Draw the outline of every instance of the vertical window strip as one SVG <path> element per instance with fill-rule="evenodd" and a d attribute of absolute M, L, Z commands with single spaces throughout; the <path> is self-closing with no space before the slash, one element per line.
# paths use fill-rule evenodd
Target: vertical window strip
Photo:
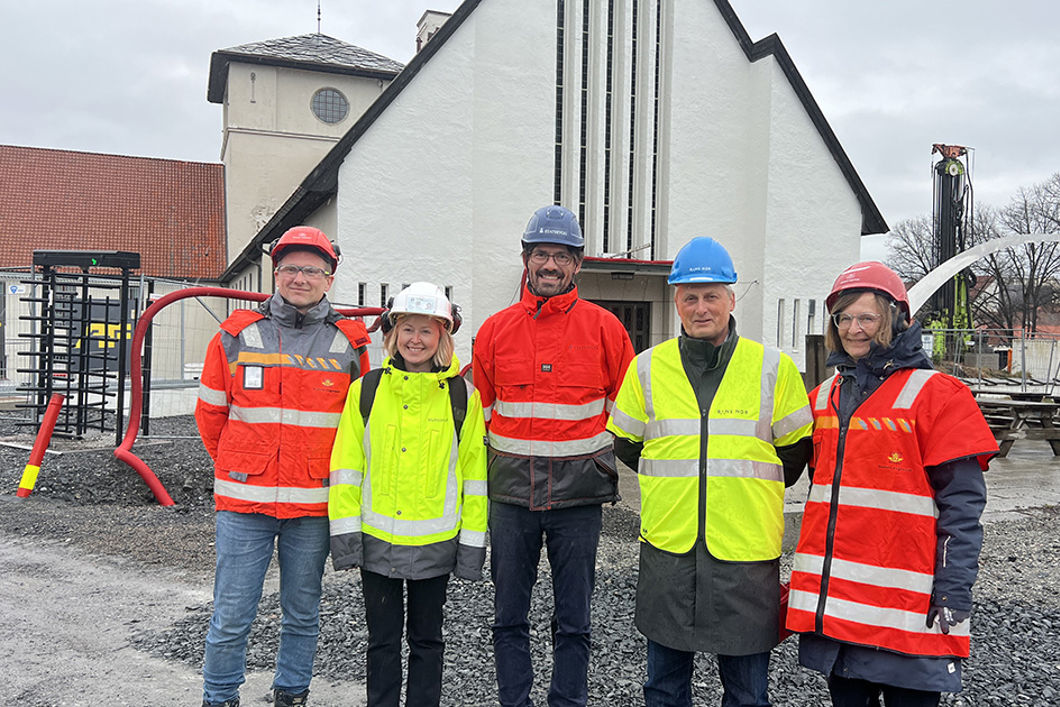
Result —
<path fill-rule="evenodd" d="M 631 41 L 631 73 L 629 138 L 630 142 L 629 150 L 628 217 L 626 243 L 626 252 L 632 251 L 633 246 L 634 187 L 636 146 L 635 136 L 636 132 L 637 65 L 638 45 L 638 37 L 637 30 L 638 20 L 639 0 L 632 0 Z"/>
<path fill-rule="evenodd" d="M 777 316 L 777 321 L 776 344 L 778 348 L 783 347 L 784 343 L 785 315 L 785 300 L 781 298 L 778 299 Z"/>
<path fill-rule="evenodd" d="M 610 252 L 610 232 L 611 188 L 611 169 L 613 85 L 614 51 L 614 22 L 615 0 L 609 0 L 608 4 L 605 100 L 605 117 L 603 190 L 604 188 L 602 248 L 603 252 Z"/>
<path fill-rule="evenodd" d="M 557 35 L 556 58 L 556 115 L 554 169 L 554 203 L 558 204 L 562 203 L 562 148 L 563 126 L 564 56 L 564 34 L 565 12 L 564 0 L 557 0 Z"/>
<path fill-rule="evenodd" d="M 658 156 L 659 133 L 659 104 L 661 69 L 662 0 L 658 0 L 656 6 L 656 25 L 654 71 L 654 100 L 652 162 L 651 215 L 649 260 L 655 258 L 657 219 Z"/>
<path fill-rule="evenodd" d="M 579 187 L 579 222 L 584 233 L 588 232 L 585 219 L 587 184 L 588 120 L 589 68 L 590 49 L 589 45 L 590 23 L 590 0 L 583 0 L 582 17 L 582 62 L 580 96 L 580 124 Z"/>

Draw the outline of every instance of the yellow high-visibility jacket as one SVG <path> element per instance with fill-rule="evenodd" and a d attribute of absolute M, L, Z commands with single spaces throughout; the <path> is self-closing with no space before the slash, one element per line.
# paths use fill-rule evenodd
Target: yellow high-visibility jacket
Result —
<path fill-rule="evenodd" d="M 792 359 L 778 350 L 740 337 L 706 415 L 700 412 L 696 395 L 681 362 L 678 339 L 671 339 L 638 355 L 628 369 L 607 426 L 614 434 L 643 444 L 638 473 L 641 496 L 641 540 L 661 550 L 678 554 L 690 551 L 701 531 L 709 551 L 717 559 L 732 561 L 763 561 L 780 557 L 783 532 L 784 473 L 776 448 L 794 444 L 811 435 L 812 419 L 805 387 Z M 700 515 L 701 484 L 705 484 L 705 514 Z"/>
<path fill-rule="evenodd" d="M 417 373 L 400 370 L 387 358 L 366 426 L 360 412 L 361 379 L 352 384 L 339 423 L 331 458 L 329 509 L 332 557 L 336 570 L 357 566 L 390 577 L 425 579 L 455 570 L 459 577 L 479 578 L 484 560 L 487 508 L 485 426 L 479 393 L 458 374 L 459 364 L 455 356 L 447 369 L 439 372 Z M 455 432 L 450 395 L 445 385 L 468 385 L 467 410 L 459 439 Z"/>

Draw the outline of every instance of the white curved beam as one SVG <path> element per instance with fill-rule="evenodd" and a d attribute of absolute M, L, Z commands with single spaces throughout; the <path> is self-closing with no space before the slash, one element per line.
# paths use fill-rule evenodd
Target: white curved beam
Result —
<path fill-rule="evenodd" d="M 925 276 L 908 290 L 911 310 L 914 316 L 935 292 L 947 283 L 957 274 L 982 257 L 1007 248 L 1034 242 L 1060 242 L 1060 234 L 1036 234 L 1008 236 L 987 241 L 963 252 L 944 262 Z"/>

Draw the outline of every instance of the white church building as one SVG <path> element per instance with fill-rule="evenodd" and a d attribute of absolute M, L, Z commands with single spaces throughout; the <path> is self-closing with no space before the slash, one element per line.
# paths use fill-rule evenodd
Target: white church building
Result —
<path fill-rule="evenodd" d="M 318 34 L 215 51 L 211 65 L 209 100 L 223 104 L 228 240 L 227 284 L 238 289 L 271 289 L 270 263 L 260 249 L 295 224 L 316 225 L 340 244 L 343 256 L 330 297 L 341 304 L 378 306 L 407 283 L 424 279 L 444 286 L 463 309 L 465 324 L 456 337 L 459 358 L 468 363 L 473 335 L 485 318 L 516 300 L 522 274 L 519 239 L 532 211 L 545 204 L 560 203 L 577 213 L 586 238 L 585 261 L 577 280 L 581 296 L 618 312 L 639 351 L 680 332 L 666 278 L 675 252 L 693 236 L 711 236 L 728 247 L 738 271 L 736 315 L 740 334 L 783 348 L 803 367 L 805 334 L 823 332 L 823 301 L 838 271 L 859 259 L 861 235 L 887 232 L 887 225 L 776 34 L 753 43 L 727 0 L 467 0 L 452 14 L 426 12 L 420 23 L 420 50 L 407 66 Z"/>

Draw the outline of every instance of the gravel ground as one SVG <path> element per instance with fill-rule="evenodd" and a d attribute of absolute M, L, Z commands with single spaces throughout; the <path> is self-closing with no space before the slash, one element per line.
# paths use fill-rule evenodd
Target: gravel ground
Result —
<path fill-rule="evenodd" d="M 210 462 L 197 439 L 160 439 L 164 435 L 194 436 L 194 422 L 187 417 L 152 421 L 153 438 L 138 442 L 134 451 L 152 467 L 178 506 L 161 509 L 137 474 L 112 458 L 113 433 L 94 440 L 53 440 L 51 448 L 62 453 L 46 456 L 34 495 L 24 503 L 11 501 L 32 444 L 32 435 L 0 418 L 0 441 L 25 445 L 23 449 L 0 445 L 0 537 L 10 541 L 55 541 L 77 548 L 82 557 L 132 564 L 150 570 L 171 570 L 208 590 L 211 584 L 213 525 Z M 973 618 L 973 657 L 965 663 L 965 691 L 943 697 L 942 705 L 1060 705 L 1060 598 L 1060 508 L 1048 507 L 1026 512 L 1021 519 L 988 524 Z M 644 678 L 645 641 L 631 623 L 636 581 L 636 515 L 623 505 L 605 508 L 594 604 L 590 704 L 640 705 L 640 685 Z M 496 703 L 490 639 L 491 583 L 451 581 L 446 616 L 447 653 L 443 705 L 491 705 Z M 362 681 L 366 636 L 358 574 L 327 571 L 322 608 L 322 632 L 316 667 L 317 680 Z M 204 601 L 183 606 L 171 623 L 158 627 L 128 626 L 128 641 L 138 652 L 169 664 L 199 667 L 211 605 Z M 797 665 L 795 639 L 787 640 L 773 652 L 770 691 L 775 705 L 812 706 L 829 704 L 823 678 Z M 536 680 L 534 700 L 544 705 L 548 679 L 550 582 L 547 564 L 543 562 L 532 608 L 532 634 Z M 248 663 L 253 668 L 270 670 L 278 633 L 277 595 L 265 595 L 252 634 Z M 695 704 L 717 704 L 721 693 L 712 657 L 698 655 L 693 688 Z M 19 705 L 81 704 L 22 699 Z"/>

